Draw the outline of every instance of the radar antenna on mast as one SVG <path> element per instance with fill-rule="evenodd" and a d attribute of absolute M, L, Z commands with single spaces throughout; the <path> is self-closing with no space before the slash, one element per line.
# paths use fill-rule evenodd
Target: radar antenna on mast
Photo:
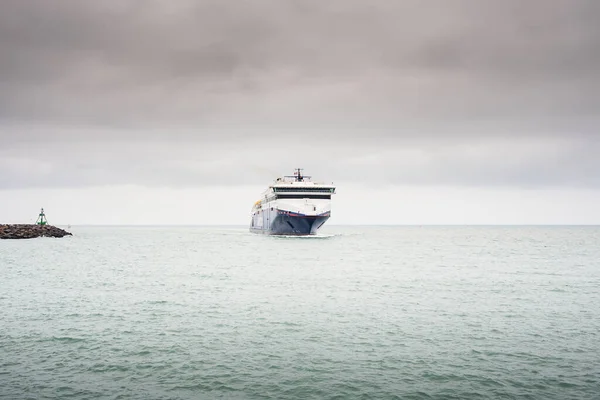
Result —
<path fill-rule="evenodd" d="M 302 182 L 306 179 L 310 179 L 312 177 L 303 175 L 302 170 L 303 172 L 303 168 L 296 168 L 293 176 L 285 176 L 285 178 L 292 178 L 297 182 Z"/>

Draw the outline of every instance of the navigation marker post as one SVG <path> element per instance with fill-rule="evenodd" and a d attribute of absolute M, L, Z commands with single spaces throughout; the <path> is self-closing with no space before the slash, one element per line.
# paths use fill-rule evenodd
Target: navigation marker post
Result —
<path fill-rule="evenodd" d="M 42 207 L 40 213 L 36 222 L 37 225 L 41 225 L 42 226 L 47 225 L 48 222 L 45 215 L 44 210 Z"/>

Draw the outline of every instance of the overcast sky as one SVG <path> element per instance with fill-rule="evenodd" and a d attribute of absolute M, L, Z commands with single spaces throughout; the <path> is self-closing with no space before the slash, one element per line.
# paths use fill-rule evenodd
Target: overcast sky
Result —
<path fill-rule="evenodd" d="M 338 186 L 330 223 L 465 224 L 600 224 L 600 0 L 328 0 L 174 0 L 170 1 L 132 0 L 2 0 L 0 16 L 0 222 L 29 222 L 44 205 L 52 224 L 248 224 L 251 203 L 274 178 L 304 166 L 306 173 Z"/>

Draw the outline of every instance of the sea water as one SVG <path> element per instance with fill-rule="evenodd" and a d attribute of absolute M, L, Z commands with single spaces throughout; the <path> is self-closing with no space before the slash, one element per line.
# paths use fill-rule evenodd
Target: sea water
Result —
<path fill-rule="evenodd" d="M 318 237 L 273 237 L 250 234 L 245 227 L 71 227 L 74 237 L 0 242 L 0 398 L 7 399 L 474 399 L 479 398 L 600 399 L 600 227 L 346 227 L 326 226 Z"/>

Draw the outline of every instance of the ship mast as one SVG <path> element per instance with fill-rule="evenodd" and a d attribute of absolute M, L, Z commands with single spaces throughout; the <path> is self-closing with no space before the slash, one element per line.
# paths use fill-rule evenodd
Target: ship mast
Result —
<path fill-rule="evenodd" d="M 309 179 L 312 177 L 308 176 L 304 176 L 302 172 L 303 170 L 303 168 L 296 168 L 293 176 L 285 176 L 285 178 L 291 178 L 295 180 L 293 181 L 299 182 L 303 182 L 305 178 Z"/>

